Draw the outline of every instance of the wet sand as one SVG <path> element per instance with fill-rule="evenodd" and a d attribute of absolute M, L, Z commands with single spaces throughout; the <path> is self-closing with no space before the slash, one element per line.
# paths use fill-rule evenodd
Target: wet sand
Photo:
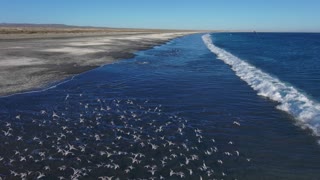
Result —
<path fill-rule="evenodd" d="M 139 30 L 107 30 L 109 31 L 72 32 L 53 32 L 11 33 L 0 33 L 0 96 L 13 94 L 39 88 L 43 88 L 51 84 L 75 75 L 118 60 L 133 57 L 135 52 L 140 50 L 147 49 L 160 44 L 177 37 L 193 33 L 185 31 Z"/>

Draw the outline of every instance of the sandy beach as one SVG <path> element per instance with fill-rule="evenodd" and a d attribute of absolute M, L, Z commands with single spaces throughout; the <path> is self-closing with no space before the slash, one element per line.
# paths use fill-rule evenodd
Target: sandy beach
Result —
<path fill-rule="evenodd" d="M 115 29 L 57 28 L 2 28 L 0 30 L 0 96 L 7 95 L 45 87 L 53 83 L 100 66 L 111 63 L 117 60 L 133 57 L 134 53 L 139 50 L 147 49 L 160 44 L 177 37 L 193 33 L 189 31 L 155 30 Z"/>

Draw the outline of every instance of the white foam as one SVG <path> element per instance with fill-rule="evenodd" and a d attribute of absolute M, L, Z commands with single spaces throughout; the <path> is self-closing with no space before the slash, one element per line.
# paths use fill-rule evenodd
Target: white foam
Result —
<path fill-rule="evenodd" d="M 303 128 L 307 128 L 311 129 L 316 136 L 320 136 L 320 104 L 305 95 L 292 86 L 279 80 L 279 79 L 268 74 L 259 69 L 245 61 L 222 49 L 214 45 L 209 34 L 201 36 L 204 42 L 210 51 L 217 55 L 217 58 L 223 61 L 227 64 L 231 66 L 232 69 L 236 74 L 256 91 L 257 91 L 258 95 L 266 97 L 270 99 L 279 103 L 277 108 L 290 114 L 296 119 L 299 125 Z"/>

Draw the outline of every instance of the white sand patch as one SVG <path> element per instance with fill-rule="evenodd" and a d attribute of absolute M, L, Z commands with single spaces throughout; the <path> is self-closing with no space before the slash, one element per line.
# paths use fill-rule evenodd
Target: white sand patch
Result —
<path fill-rule="evenodd" d="M 98 46 L 109 45 L 115 43 L 117 43 L 118 40 L 139 40 L 137 41 L 144 40 L 164 40 L 187 34 L 190 34 L 188 33 L 158 33 L 154 34 L 138 34 L 128 35 L 113 37 L 106 37 L 91 39 L 87 41 L 79 41 L 67 43 L 64 45 L 71 46 L 77 46 L 81 47 L 86 46 Z M 60 52 L 62 51 L 57 51 Z"/>
<path fill-rule="evenodd" d="M 14 46 L 12 47 L 8 47 L 8 49 L 21 49 L 25 47 L 20 46 Z"/>
<path fill-rule="evenodd" d="M 123 37 L 115 38 L 115 39 L 132 40 L 141 40 L 145 39 L 156 40 L 164 40 L 175 37 L 182 35 L 188 34 L 190 33 L 158 33 L 156 34 L 139 35 L 134 35 Z"/>
<path fill-rule="evenodd" d="M 14 66 L 18 66 L 33 65 L 43 64 L 43 60 L 42 62 L 41 60 L 36 58 L 20 57 L 6 57 L 2 59 L 1 57 L 0 62 L 0 67 Z"/>
<path fill-rule="evenodd" d="M 0 48 L 1 49 L 23 49 L 25 47 L 17 46 L 11 46 L 13 47 L 8 47 Z"/>
<path fill-rule="evenodd" d="M 72 55 L 83 55 L 93 53 L 101 52 L 105 52 L 106 50 L 99 49 L 87 48 L 81 48 L 67 47 L 63 47 L 61 48 L 57 48 L 45 49 L 41 51 L 50 52 L 55 52 L 68 53 Z"/>
<path fill-rule="evenodd" d="M 68 43 L 65 45 L 74 46 L 92 46 L 107 45 L 109 44 L 111 40 L 109 39 L 103 39 L 105 40 L 91 41 L 84 41 L 74 42 Z"/>

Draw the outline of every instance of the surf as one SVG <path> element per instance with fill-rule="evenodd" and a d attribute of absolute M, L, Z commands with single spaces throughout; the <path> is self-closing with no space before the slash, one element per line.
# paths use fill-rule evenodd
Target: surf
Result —
<path fill-rule="evenodd" d="M 297 124 L 304 129 L 309 128 L 313 133 L 313 135 L 320 137 L 320 104 L 306 95 L 293 86 L 271 75 L 243 60 L 221 48 L 217 47 L 212 41 L 210 34 L 206 34 L 201 37 L 203 41 L 209 50 L 217 56 L 217 59 L 222 60 L 226 64 L 230 66 L 237 76 L 247 83 L 250 87 L 256 91 L 259 96 L 262 96 L 279 103 L 276 107 L 278 109 L 284 111 L 288 113 L 296 119 Z"/>

